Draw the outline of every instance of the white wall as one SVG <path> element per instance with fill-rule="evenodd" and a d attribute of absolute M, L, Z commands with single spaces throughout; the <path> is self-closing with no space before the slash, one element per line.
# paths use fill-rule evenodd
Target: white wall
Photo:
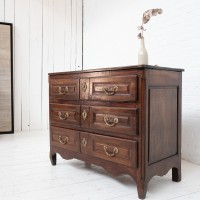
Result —
<path fill-rule="evenodd" d="M 0 0 L 0 21 L 13 23 L 14 27 L 14 111 L 15 131 L 44 129 L 48 128 L 48 72 L 52 72 L 72 70 L 78 70 L 82 68 L 82 0 Z"/>
<path fill-rule="evenodd" d="M 149 56 L 149 64 L 169 67 L 184 68 L 183 79 L 183 89 L 182 142 L 182 157 L 187 160 L 200 164 L 200 147 L 199 143 L 200 139 L 200 105 L 199 101 L 200 97 L 200 53 L 199 49 L 200 45 L 200 28 L 199 24 L 200 18 L 200 11 L 199 13 L 200 4 L 200 0 L 175 0 L 171 1 L 161 0 L 84 0 L 84 69 L 99 67 L 118 66 L 133 65 L 137 64 L 137 53 L 139 49 L 139 41 L 137 38 L 137 26 L 140 25 L 143 12 L 151 8 L 163 8 L 163 14 L 152 18 L 147 24 L 147 30 L 144 34 L 146 46 Z"/>

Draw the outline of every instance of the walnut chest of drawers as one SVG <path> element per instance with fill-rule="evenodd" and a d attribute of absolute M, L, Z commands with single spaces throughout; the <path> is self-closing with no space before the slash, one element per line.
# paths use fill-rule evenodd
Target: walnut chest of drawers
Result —
<path fill-rule="evenodd" d="M 92 70 L 71 72 L 49 73 L 49 80 L 50 137 L 50 158 L 52 165 L 56 165 L 56 153 L 58 153 L 65 159 L 70 159 L 74 158 L 82 160 L 88 163 L 95 164 L 101 166 L 113 175 L 128 174 L 134 179 L 137 185 L 138 195 L 140 199 L 145 198 L 147 190 L 147 185 L 151 178 L 156 175 L 163 176 L 172 168 L 172 180 L 178 182 L 181 180 L 181 113 L 182 69 L 175 69 L 144 65 L 139 66 L 134 66 L 98 69 Z"/>

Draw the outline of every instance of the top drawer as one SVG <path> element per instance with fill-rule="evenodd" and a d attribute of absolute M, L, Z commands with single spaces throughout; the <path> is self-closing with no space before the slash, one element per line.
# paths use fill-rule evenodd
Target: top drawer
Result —
<path fill-rule="evenodd" d="M 137 79 L 138 81 L 137 75 L 131 75 L 129 76 L 123 76 L 105 77 L 91 78 L 90 80 L 90 84 L 89 99 L 95 100 L 112 101 L 124 102 L 125 101 L 137 101 Z"/>
<path fill-rule="evenodd" d="M 63 79 L 50 78 L 49 83 L 50 83 L 49 88 L 49 93 L 50 97 L 55 97 L 59 99 L 72 100 L 79 100 L 79 79 L 67 79 L 61 78 Z"/>

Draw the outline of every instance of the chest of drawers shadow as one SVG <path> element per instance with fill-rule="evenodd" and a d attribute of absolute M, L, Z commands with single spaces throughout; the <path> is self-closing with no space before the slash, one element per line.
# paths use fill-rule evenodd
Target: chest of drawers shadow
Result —
<path fill-rule="evenodd" d="M 146 197 L 147 185 L 151 178 L 156 175 L 163 176 L 172 168 L 172 180 L 178 182 L 181 180 L 181 111 L 182 69 L 177 69 L 158 67 L 147 65 L 141 65 L 139 66 L 134 66 L 110 68 L 105 68 L 93 70 L 70 72 L 49 73 L 49 102 L 50 124 L 50 158 L 52 165 L 56 165 L 56 153 L 58 153 L 65 159 L 70 159 L 75 158 L 93 164 L 101 166 L 113 175 L 128 174 L 135 180 L 138 192 L 138 197 L 142 199 Z"/>

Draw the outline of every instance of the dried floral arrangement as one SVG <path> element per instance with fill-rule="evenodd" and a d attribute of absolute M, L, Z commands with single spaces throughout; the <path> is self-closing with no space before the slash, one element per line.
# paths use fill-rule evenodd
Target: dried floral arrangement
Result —
<path fill-rule="evenodd" d="M 139 34 L 137 35 L 138 39 L 140 39 L 144 38 L 143 33 L 143 32 L 147 30 L 144 28 L 144 24 L 145 24 L 149 21 L 152 16 L 156 16 L 158 14 L 162 14 L 163 10 L 159 8 L 160 9 L 150 9 L 146 11 L 143 13 L 142 24 L 143 25 L 139 26 L 138 27 Z"/>

